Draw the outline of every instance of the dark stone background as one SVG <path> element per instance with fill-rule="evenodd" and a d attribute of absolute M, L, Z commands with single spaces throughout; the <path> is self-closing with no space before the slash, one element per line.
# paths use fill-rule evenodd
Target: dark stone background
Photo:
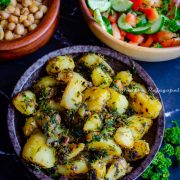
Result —
<path fill-rule="evenodd" d="M 12 91 L 17 81 L 29 66 L 39 58 L 45 54 L 51 51 L 68 46 L 75 45 L 94 45 L 105 46 L 95 38 L 86 25 L 79 10 L 77 0 L 62 0 L 61 9 L 61 16 L 59 24 L 53 38 L 49 42 L 47 45 L 36 52 L 28 56 L 18 60 L 10 62 L 0 62 L 0 180 L 11 179 L 34 179 L 31 174 L 30 174 L 22 167 L 13 151 L 9 138 L 7 130 L 6 121 L 6 117 L 7 105 Z M 157 63 L 151 63 L 139 62 L 151 76 L 157 85 L 158 89 L 178 89 L 179 87 L 179 92 L 169 93 L 161 93 L 165 107 L 166 115 L 166 126 L 171 126 L 171 120 L 174 120 L 180 118 L 180 58 L 172 61 Z M 169 179 L 175 180 L 179 179 L 178 175 L 180 175 L 180 167 L 173 167 L 171 170 L 171 178 Z"/>

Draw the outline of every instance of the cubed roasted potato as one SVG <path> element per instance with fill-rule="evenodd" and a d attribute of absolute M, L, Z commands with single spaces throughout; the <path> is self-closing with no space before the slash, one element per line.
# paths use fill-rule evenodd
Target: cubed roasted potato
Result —
<path fill-rule="evenodd" d="M 101 68 L 102 67 L 98 67 L 94 68 L 91 75 L 92 81 L 95 87 L 96 86 L 100 86 L 98 87 L 104 88 L 109 87 L 112 82 L 112 79 L 108 73 L 103 71 Z"/>
<path fill-rule="evenodd" d="M 82 91 L 83 91 L 87 88 L 88 84 L 87 82 L 80 74 L 73 72 L 73 76 L 72 78 L 67 85 L 63 94 L 62 99 L 60 103 L 61 106 L 66 109 L 71 110 L 76 110 L 82 102 Z"/>
<path fill-rule="evenodd" d="M 93 53 L 89 53 L 85 55 L 80 59 L 80 63 L 84 64 L 84 65 L 92 70 L 93 69 L 98 66 L 99 66 L 111 75 L 111 76 L 114 75 L 114 71 L 113 70 L 110 66 L 105 60 L 104 57 L 103 57 L 99 55 L 97 55 Z"/>
<path fill-rule="evenodd" d="M 94 114 L 86 120 L 85 124 L 84 125 L 83 130 L 86 132 L 97 131 L 101 128 L 102 124 L 102 121 L 97 113 Z"/>
<path fill-rule="evenodd" d="M 114 136 L 115 142 L 121 146 L 121 147 L 126 148 L 132 148 L 134 145 L 134 140 L 131 130 L 127 127 L 119 127 L 116 131 L 116 132 Z"/>
<path fill-rule="evenodd" d="M 97 180 L 104 180 L 106 173 L 106 165 L 107 163 L 100 159 L 101 160 L 94 161 L 96 162 L 91 163 L 91 167 L 93 171 L 94 169 L 95 175 Z"/>
<path fill-rule="evenodd" d="M 123 177 L 126 173 L 130 172 L 132 168 L 129 165 L 124 158 L 120 158 L 120 159 L 115 160 L 113 164 L 111 165 L 107 171 L 107 173 L 105 177 L 106 179 L 111 180 L 117 180 Z"/>
<path fill-rule="evenodd" d="M 109 87 L 110 96 L 111 96 L 107 103 L 108 110 L 109 108 L 111 112 L 116 113 L 119 115 L 124 114 L 122 113 L 126 113 L 125 112 L 128 107 L 128 101 L 125 96 L 115 91 L 114 89 L 110 88 Z"/>
<path fill-rule="evenodd" d="M 122 152 L 121 148 L 112 140 L 110 139 L 102 139 L 104 138 L 100 139 L 99 141 L 92 141 L 89 143 L 88 144 L 88 148 L 91 149 L 100 151 L 102 150 L 106 150 L 108 154 L 108 155 L 117 156 L 117 157 L 121 156 Z"/>
<path fill-rule="evenodd" d="M 57 168 L 58 168 L 57 172 L 62 175 L 68 176 L 72 176 L 74 175 L 87 173 L 89 170 L 87 163 L 84 159 L 80 159 L 82 160 L 71 161 L 70 163 L 63 165 L 58 165 Z"/>
<path fill-rule="evenodd" d="M 87 105 L 87 110 L 90 111 L 101 112 L 102 110 L 106 105 L 106 104 L 110 97 L 110 93 L 108 89 L 103 89 L 99 87 L 92 87 L 94 88 L 89 88 L 85 90 L 83 98 L 83 102 Z"/>
<path fill-rule="evenodd" d="M 57 78 L 56 79 L 61 82 L 65 84 L 66 84 L 70 81 L 73 76 L 73 71 L 67 71 L 63 72 L 59 72 Z"/>
<path fill-rule="evenodd" d="M 162 108 L 162 105 L 158 99 L 150 97 L 150 96 L 142 92 L 138 92 L 134 94 L 131 98 L 132 100 L 131 105 L 134 111 L 135 111 L 139 114 L 140 114 L 145 117 L 147 118 L 156 119 L 159 115 Z"/>
<path fill-rule="evenodd" d="M 152 126 L 153 122 L 151 119 L 142 117 L 142 116 L 135 115 L 130 117 L 127 120 L 128 127 L 131 131 L 134 139 L 136 140 L 140 139 L 147 133 L 151 126 Z"/>
<path fill-rule="evenodd" d="M 30 136 L 30 137 L 27 141 L 23 149 L 22 155 L 25 160 L 26 158 L 26 160 L 36 164 L 44 168 L 50 168 L 54 167 L 56 159 L 55 158 L 55 149 L 47 146 L 46 143 L 46 139 L 44 135 L 40 132 L 38 132 L 34 134 Z"/>
<path fill-rule="evenodd" d="M 136 140 L 134 143 L 134 147 L 131 149 L 125 149 L 125 158 L 129 161 L 136 161 L 136 160 L 144 158 L 144 157 L 150 153 L 150 151 L 149 144 L 143 140 Z"/>
<path fill-rule="evenodd" d="M 46 76 L 44 77 L 43 77 L 35 83 L 34 88 L 36 92 L 38 92 L 42 91 L 42 89 L 49 87 L 51 87 L 56 86 L 60 84 L 60 82 L 53 77 L 51 76 Z"/>
<path fill-rule="evenodd" d="M 16 109 L 23 114 L 28 115 L 29 115 L 33 114 L 36 110 L 36 96 L 33 92 L 29 90 L 24 90 L 26 91 L 23 91 L 19 93 L 15 96 L 14 97 L 12 101 Z"/>
<path fill-rule="evenodd" d="M 58 56 L 54 58 L 49 61 L 48 62 L 46 68 L 46 70 L 49 75 L 58 74 L 60 72 L 71 70 L 73 70 L 75 67 L 75 65 L 72 57 L 70 56 Z"/>
<path fill-rule="evenodd" d="M 115 80 L 121 80 L 121 83 L 122 81 L 123 86 L 128 86 L 131 82 L 133 80 L 132 75 L 129 71 L 121 71 L 118 73 L 117 74 L 115 77 Z"/>
<path fill-rule="evenodd" d="M 30 136 L 34 131 L 35 130 L 38 128 L 36 121 L 37 120 L 33 117 L 28 117 L 30 118 L 26 118 L 26 121 L 24 126 L 23 127 L 23 132 L 25 136 Z"/>
<path fill-rule="evenodd" d="M 78 144 L 70 144 L 69 146 L 70 150 L 70 154 L 69 152 L 68 155 L 64 158 L 68 160 L 69 160 L 77 156 L 84 150 L 85 146 L 85 144 L 84 143 L 80 143 Z"/>

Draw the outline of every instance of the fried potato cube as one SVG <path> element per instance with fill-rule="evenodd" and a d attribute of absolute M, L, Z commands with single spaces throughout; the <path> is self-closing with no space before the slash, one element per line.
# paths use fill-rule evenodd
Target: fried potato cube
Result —
<path fill-rule="evenodd" d="M 101 112 L 102 110 L 105 106 L 110 97 L 110 91 L 109 93 L 108 89 L 103 89 L 99 87 L 92 87 L 94 88 L 89 88 L 85 90 L 83 98 L 83 103 L 84 101 L 87 106 L 87 110 L 90 111 Z"/>
<path fill-rule="evenodd" d="M 121 146 L 121 147 L 126 148 L 132 148 L 134 145 L 134 140 L 131 130 L 127 127 L 119 127 L 116 131 L 116 132 L 114 136 L 115 142 Z"/>
<path fill-rule="evenodd" d="M 55 164 L 56 159 L 55 158 L 55 152 L 54 148 L 48 147 L 46 144 L 46 139 L 44 135 L 40 132 L 38 132 L 34 134 L 30 136 L 30 137 L 27 141 L 23 149 L 22 155 L 25 160 L 26 158 L 26 160 L 36 164 L 44 168 L 52 168 Z"/>
<path fill-rule="evenodd" d="M 32 91 L 28 90 L 24 91 L 23 91 L 19 93 L 14 97 L 12 101 L 13 103 L 13 104 L 17 110 L 23 114 L 28 115 L 30 115 L 34 113 L 36 109 L 36 96 Z"/>
<path fill-rule="evenodd" d="M 49 61 L 48 62 L 46 68 L 46 70 L 49 75 L 58 74 L 60 72 L 72 70 L 75 68 L 75 65 L 72 57 L 70 56 L 58 56 L 54 58 Z"/>
<path fill-rule="evenodd" d="M 131 82 L 133 80 L 132 75 L 129 71 L 121 71 L 118 73 L 117 74 L 115 77 L 115 80 L 121 80 L 121 83 L 122 81 L 123 86 L 128 86 Z"/>
<path fill-rule="evenodd" d="M 149 144 L 143 140 L 136 140 L 134 143 L 134 147 L 131 149 L 125 149 L 125 158 L 129 161 L 136 161 L 136 160 L 144 158 L 144 157 L 150 153 L 150 151 Z"/>

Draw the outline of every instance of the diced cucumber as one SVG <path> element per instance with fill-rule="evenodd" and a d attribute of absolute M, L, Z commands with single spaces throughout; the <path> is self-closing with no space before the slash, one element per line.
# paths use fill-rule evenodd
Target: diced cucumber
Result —
<path fill-rule="evenodd" d="M 119 18 L 118 20 L 118 24 L 119 28 L 125 31 L 130 32 L 132 30 L 132 26 L 131 25 L 127 23 L 126 18 L 126 14 L 122 14 Z"/>
<path fill-rule="evenodd" d="M 94 18 L 95 20 L 101 27 L 103 29 L 106 31 L 107 31 L 106 28 L 106 26 L 104 22 L 101 14 L 99 9 L 96 9 L 94 12 Z"/>
<path fill-rule="evenodd" d="M 157 21 L 152 24 L 151 25 L 150 29 L 144 34 L 153 34 L 159 31 L 160 31 L 163 26 L 164 22 L 164 16 L 160 15 Z"/>
<path fill-rule="evenodd" d="M 93 10 L 98 9 L 101 11 L 99 12 L 104 12 L 108 10 L 110 8 L 111 4 L 112 3 L 107 0 L 87 0 L 87 3 L 89 7 Z"/>
<path fill-rule="evenodd" d="M 131 33 L 139 35 L 139 34 L 143 34 L 147 32 L 150 28 L 150 25 L 148 25 L 146 26 L 134 28 L 132 28 Z"/>
<path fill-rule="evenodd" d="M 137 17 L 137 22 L 136 27 L 140 27 L 145 26 L 148 22 L 145 15 L 144 14 Z"/>
<path fill-rule="evenodd" d="M 111 0 L 112 7 L 115 11 L 120 12 L 125 12 L 132 8 L 133 4 L 133 2 L 128 0 Z"/>
<path fill-rule="evenodd" d="M 104 16 L 102 16 L 102 18 L 105 24 L 107 32 L 112 35 L 113 33 L 112 27 L 110 22 L 109 19 Z"/>

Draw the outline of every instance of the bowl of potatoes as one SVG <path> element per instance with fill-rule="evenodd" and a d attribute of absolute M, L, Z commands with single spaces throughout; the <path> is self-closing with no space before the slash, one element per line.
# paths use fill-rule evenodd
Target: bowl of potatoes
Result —
<path fill-rule="evenodd" d="M 12 104 L 11 102 L 8 109 L 7 120 L 9 133 L 15 152 L 25 166 L 39 179 L 95 179 L 99 180 L 103 179 L 114 180 L 118 179 L 129 180 L 135 179 L 140 176 L 149 165 L 159 149 L 163 138 L 164 128 L 164 113 L 163 104 L 154 82 L 146 72 L 137 64 L 128 57 L 109 49 L 95 46 L 74 46 L 52 52 L 44 56 L 31 66 L 20 79 L 15 87 L 12 96 Z"/>
<path fill-rule="evenodd" d="M 53 1 L 45 0 L 5 0 L 0 3 L 0 60 L 16 59 L 34 52 L 46 44 L 53 34 L 55 29 L 58 22 L 58 17 L 60 5 L 60 0 L 51 0 Z"/>

